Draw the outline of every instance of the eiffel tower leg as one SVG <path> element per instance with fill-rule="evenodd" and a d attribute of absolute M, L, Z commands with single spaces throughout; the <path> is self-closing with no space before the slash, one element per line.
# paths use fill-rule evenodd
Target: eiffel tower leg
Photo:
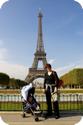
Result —
<path fill-rule="evenodd" d="M 46 58 L 43 58 L 42 62 L 43 60 L 43 69 L 47 63 L 47 62 Z"/>
<path fill-rule="evenodd" d="M 32 68 L 36 68 L 37 69 L 38 64 L 38 60 L 35 56 L 32 66 Z"/>

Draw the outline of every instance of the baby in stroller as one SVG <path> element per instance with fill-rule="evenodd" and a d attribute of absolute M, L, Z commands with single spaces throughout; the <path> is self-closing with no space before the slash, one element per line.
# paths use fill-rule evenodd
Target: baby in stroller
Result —
<path fill-rule="evenodd" d="M 31 113 L 34 117 L 35 121 L 38 121 L 39 120 L 37 115 L 35 113 L 36 109 L 37 111 L 38 109 L 40 106 L 40 105 L 36 100 L 34 96 L 35 90 L 35 88 L 33 84 L 31 83 L 27 85 L 22 88 L 21 93 L 23 100 L 22 104 L 23 102 L 23 117 L 25 117 L 25 113 Z"/>

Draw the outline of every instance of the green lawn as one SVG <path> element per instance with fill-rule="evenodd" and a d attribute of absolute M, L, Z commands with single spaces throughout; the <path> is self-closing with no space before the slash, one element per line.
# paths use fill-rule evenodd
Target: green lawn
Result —
<path fill-rule="evenodd" d="M 20 102 L 0 102 L 0 111 L 21 111 L 22 109 L 22 103 Z M 60 102 L 59 106 L 60 108 L 60 110 L 70 110 L 68 111 L 73 110 L 78 110 L 83 111 L 83 102 L 78 102 L 80 103 L 74 102 L 64 102 L 66 103 L 62 102 L 64 103 Z M 43 110 L 46 110 L 46 103 L 44 102 L 42 103 L 40 103 L 40 107 L 42 107 L 39 109 Z"/>
<path fill-rule="evenodd" d="M 0 111 L 21 111 L 22 109 L 22 103 L 20 102 L 0 102 Z"/>
<path fill-rule="evenodd" d="M 61 88 L 60 93 L 65 93 L 63 94 L 70 93 L 82 93 L 83 95 L 83 89 L 62 89 Z"/>

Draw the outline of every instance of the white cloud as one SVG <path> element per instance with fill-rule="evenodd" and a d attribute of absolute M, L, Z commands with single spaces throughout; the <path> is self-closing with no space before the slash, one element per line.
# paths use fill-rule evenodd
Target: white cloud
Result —
<path fill-rule="evenodd" d="M 50 59 L 48 62 L 48 63 L 53 64 L 55 61 L 55 59 Z"/>
<path fill-rule="evenodd" d="M 80 4 L 83 9 L 83 0 L 73 0 L 76 2 Z"/>
<path fill-rule="evenodd" d="M 0 72 L 2 72 L 6 73 L 11 77 L 12 77 L 24 80 L 28 72 L 27 66 L 26 68 L 25 66 L 18 64 L 12 64 L 8 62 L 9 55 L 8 50 L 4 47 L 4 43 L 3 40 L 0 40 Z"/>
<path fill-rule="evenodd" d="M 69 65 L 62 67 L 57 68 L 56 70 L 59 76 L 61 76 L 73 69 L 75 67 L 72 63 L 71 65 Z"/>
<path fill-rule="evenodd" d="M 72 63 L 68 65 L 54 69 L 52 70 L 56 70 L 58 75 L 58 76 L 62 76 L 63 75 L 71 70 L 73 70 L 75 68 L 83 68 L 83 61 L 81 60 L 82 61 L 78 61 L 74 63 Z M 51 59 L 47 62 L 50 63 L 51 65 L 55 63 L 55 59 Z"/>
<path fill-rule="evenodd" d="M 56 70 L 59 76 L 65 75 L 64 74 L 69 72 L 69 71 L 74 69 L 75 68 L 83 68 L 83 62 L 79 61 L 81 62 L 77 62 L 73 64 L 72 64 L 62 67 L 57 68 Z"/>
<path fill-rule="evenodd" d="M 4 4 L 5 3 L 9 1 L 10 0 L 0 0 L 0 10 Z"/>
<path fill-rule="evenodd" d="M 28 73 L 28 68 L 25 66 L 18 64 L 11 64 L 6 62 L 2 62 L 1 64 L 0 62 L 0 72 L 3 72 L 7 74 L 12 78 L 16 78 L 19 79 L 24 80 Z"/>
<path fill-rule="evenodd" d="M 11 64 L 6 62 L 2 62 L 1 64 L 0 62 L 0 72 L 3 72 L 8 74 L 11 78 L 15 78 L 23 80 L 25 79 L 28 73 L 28 69 L 30 69 L 26 66 L 18 64 Z M 71 70 L 75 68 L 83 68 L 83 63 L 81 62 L 78 63 L 77 61 L 77 63 L 68 65 L 63 67 L 60 67 L 55 69 L 53 69 L 57 71 L 59 77 L 63 75 Z"/>

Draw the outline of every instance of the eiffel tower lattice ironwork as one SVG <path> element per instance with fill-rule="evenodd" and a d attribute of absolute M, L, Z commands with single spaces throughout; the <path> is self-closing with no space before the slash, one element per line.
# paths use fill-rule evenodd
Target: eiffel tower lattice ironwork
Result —
<path fill-rule="evenodd" d="M 43 14 L 42 16 L 41 10 L 38 14 L 38 37 L 36 51 L 34 55 L 34 60 L 31 68 L 29 68 L 29 72 L 27 76 L 26 77 L 25 81 L 28 83 L 32 82 L 34 79 L 41 77 L 43 78 L 45 73 L 45 71 L 44 67 L 47 62 L 46 58 L 46 54 L 44 48 L 43 40 L 42 29 L 42 20 Z M 41 61 L 42 61 L 43 67 L 42 69 L 38 69 L 38 62 Z"/>

